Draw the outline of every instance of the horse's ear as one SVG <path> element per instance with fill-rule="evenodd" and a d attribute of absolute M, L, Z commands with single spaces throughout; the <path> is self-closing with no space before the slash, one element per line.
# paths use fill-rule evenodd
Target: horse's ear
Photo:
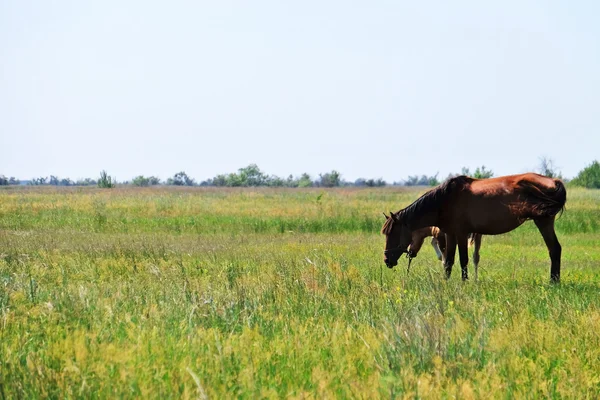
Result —
<path fill-rule="evenodd" d="M 385 214 L 385 212 L 383 212 L 383 214 L 386 218 L 386 220 L 390 218 L 390 217 Z"/>
<path fill-rule="evenodd" d="M 397 217 L 395 213 L 394 215 L 394 213 L 390 211 L 390 217 L 395 220 L 397 220 Z"/>

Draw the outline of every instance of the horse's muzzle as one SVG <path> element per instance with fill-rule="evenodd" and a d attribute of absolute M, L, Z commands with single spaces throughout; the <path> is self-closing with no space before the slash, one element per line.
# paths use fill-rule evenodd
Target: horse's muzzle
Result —
<path fill-rule="evenodd" d="M 397 259 L 396 261 L 392 261 L 388 259 L 383 260 L 388 268 L 392 268 L 398 264 Z"/>

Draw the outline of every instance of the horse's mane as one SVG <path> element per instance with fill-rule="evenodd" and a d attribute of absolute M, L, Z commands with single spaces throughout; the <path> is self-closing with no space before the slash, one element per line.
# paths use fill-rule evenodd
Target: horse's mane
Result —
<path fill-rule="evenodd" d="M 460 191 L 468 184 L 475 179 L 462 175 L 456 177 L 450 178 L 438 186 L 426 192 L 411 204 L 405 208 L 399 211 L 395 214 L 397 219 L 409 222 L 413 216 L 423 214 L 439 208 L 450 193 L 456 190 Z M 390 234 L 395 218 L 391 217 L 386 219 L 382 229 L 382 234 Z"/>

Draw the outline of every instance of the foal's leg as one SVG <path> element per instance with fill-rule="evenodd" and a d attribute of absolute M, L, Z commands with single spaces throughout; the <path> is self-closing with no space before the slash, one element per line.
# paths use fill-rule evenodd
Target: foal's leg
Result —
<path fill-rule="evenodd" d="M 551 262 L 551 281 L 556 283 L 560 282 L 561 255 L 562 249 L 560 244 L 556 236 L 554 226 L 554 217 L 547 217 L 545 218 L 535 219 L 534 221 L 542 236 L 548 249 Z"/>
<path fill-rule="evenodd" d="M 441 259 L 442 263 L 445 263 L 446 257 L 447 242 L 446 235 L 445 233 L 440 232 L 437 237 L 438 244 L 442 257 Z"/>
<path fill-rule="evenodd" d="M 462 280 L 464 281 L 468 280 L 468 236 L 461 235 L 456 237 L 458 246 L 460 260 L 462 275 Z"/>
<path fill-rule="evenodd" d="M 480 258 L 480 250 L 482 238 L 482 234 L 473 234 L 474 250 L 473 257 L 475 280 L 476 282 L 478 279 L 478 266 Z"/>
<path fill-rule="evenodd" d="M 444 263 L 446 279 L 450 277 L 455 259 L 456 247 L 456 237 L 452 235 L 446 235 L 446 255 Z"/>
<path fill-rule="evenodd" d="M 443 254 L 440 248 L 438 239 L 434 237 L 433 237 L 431 241 L 431 244 L 435 251 L 438 258 L 438 260 L 442 261 L 443 255 Z"/>

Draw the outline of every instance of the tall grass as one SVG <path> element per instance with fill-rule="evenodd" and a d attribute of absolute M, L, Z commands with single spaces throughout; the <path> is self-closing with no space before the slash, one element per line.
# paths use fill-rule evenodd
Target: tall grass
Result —
<path fill-rule="evenodd" d="M 94 190 L 14 189 L 0 191 L 0 394 L 7 398 L 74 397 L 78 398 L 323 397 L 594 398 L 600 391 L 600 308 L 598 267 L 600 234 L 589 218 L 597 218 L 598 191 L 569 191 L 568 210 L 559 221 L 559 238 L 563 246 L 563 273 L 561 285 L 548 285 L 549 259 L 541 237 L 530 224 L 509 235 L 484 238 L 479 282 L 462 283 L 457 272 L 447 282 L 431 248 L 424 248 L 408 274 L 402 265 L 393 270 L 381 269 L 383 239 L 379 234 L 381 211 L 401 208 L 419 195 L 417 191 L 373 190 L 179 190 L 118 188 L 111 191 Z"/>

